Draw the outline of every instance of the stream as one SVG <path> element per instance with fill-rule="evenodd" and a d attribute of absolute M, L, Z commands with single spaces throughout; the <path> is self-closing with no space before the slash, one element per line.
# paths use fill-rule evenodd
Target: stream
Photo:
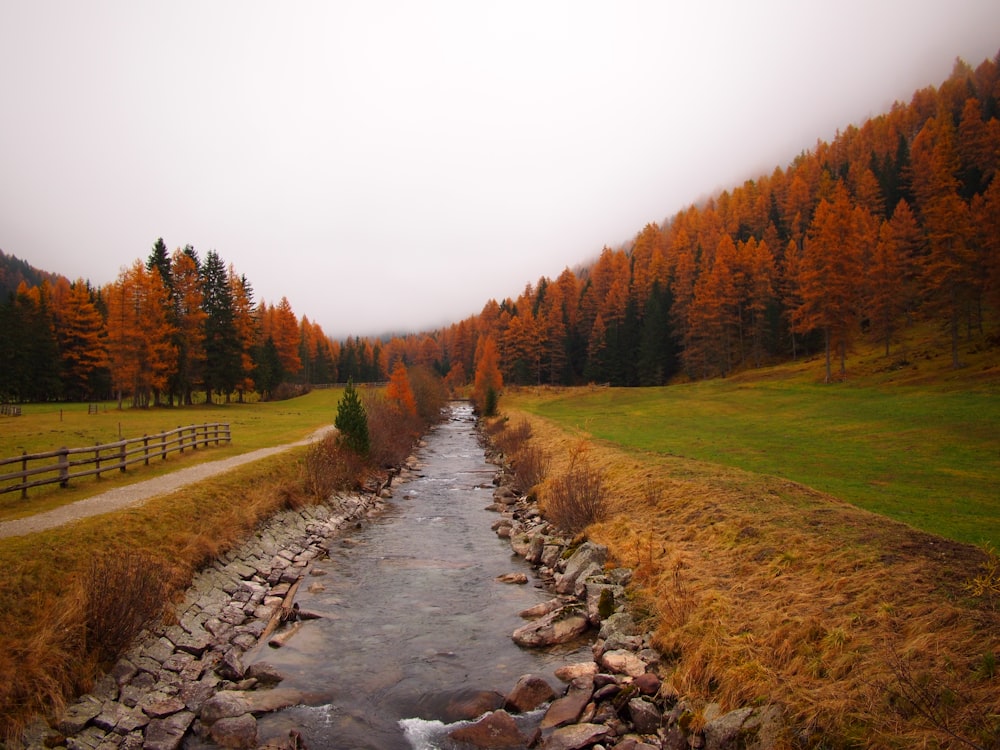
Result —
<path fill-rule="evenodd" d="M 482 690 L 507 694 L 523 673 L 542 673 L 557 691 L 560 683 L 551 673 L 563 663 L 591 659 L 589 642 L 577 643 L 555 651 L 539 652 L 520 649 L 509 637 L 524 622 L 517 613 L 552 596 L 537 586 L 529 565 L 489 528 L 498 515 L 485 509 L 492 501 L 494 467 L 486 461 L 477 440 L 471 406 L 454 403 L 448 420 L 430 430 L 416 455 L 420 465 L 408 481 L 396 483 L 384 514 L 332 543 L 330 558 L 314 564 L 328 574 L 307 577 L 296 599 L 302 609 L 322 615 L 321 619 L 308 621 L 284 647 L 260 652 L 256 659 L 274 664 L 286 677 L 282 685 L 329 696 L 328 704 L 291 708 L 259 720 L 260 742 L 298 730 L 308 748 L 402 750 L 456 747 L 447 740 L 448 704 Z M 528 574 L 529 585 L 500 584 L 494 578 L 513 571 Z M 307 591 L 308 584 L 322 584 L 323 591 Z"/>

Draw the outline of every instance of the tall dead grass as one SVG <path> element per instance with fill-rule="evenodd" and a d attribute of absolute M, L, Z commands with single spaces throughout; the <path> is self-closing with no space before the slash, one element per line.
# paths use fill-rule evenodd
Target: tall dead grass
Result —
<path fill-rule="evenodd" d="M 244 539 L 259 523 L 277 511 L 314 502 L 303 489 L 303 449 L 263 461 L 137 507 L 33 535 L 0 540 L 0 589 L 10 593 L 0 611 L 0 741 L 17 746 L 16 737 L 33 715 L 55 716 L 68 698 L 89 690 L 101 667 L 113 660 L 139 622 L 155 616 L 156 605 L 168 603 L 187 588 L 195 572 Z M 130 612 L 134 605 L 146 613 Z"/>
<path fill-rule="evenodd" d="M 587 461 L 604 472 L 606 486 L 615 498 L 608 520 L 588 527 L 589 537 L 608 546 L 617 562 L 634 568 L 638 598 L 652 615 L 656 647 L 670 660 L 669 679 L 679 692 L 703 703 L 718 702 L 726 709 L 765 703 L 781 705 L 791 721 L 787 746 L 843 748 L 1000 747 L 1000 683 L 995 665 L 1000 649 L 1000 618 L 988 589 L 978 597 L 968 584 L 978 575 L 989 577 L 989 559 L 980 550 L 922 533 L 790 482 L 673 457 L 627 453 L 611 445 L 589 444 Z M 533 435 L 551 450 L 554 476 L 565 471 L 584 434 L 568 434 L 546 421 L 527 414 Z"/>

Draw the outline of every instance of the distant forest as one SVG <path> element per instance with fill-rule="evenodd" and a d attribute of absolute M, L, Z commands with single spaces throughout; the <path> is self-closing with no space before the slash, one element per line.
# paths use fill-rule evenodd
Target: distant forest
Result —
<path fill-rule="evenodd" d="M 1000 314 L 1000 181 L 994 179 L 1000 160 L 1000 55 L 973 68 L 959 59 L 946 82 L 917 91 L 910 100 L 799 155 L 792 163 L 644 228 L 626 246 L 605 249 L 593 263 L 529 285 L 515 298 L 488 301 L 479 314 L 439 330 L 381 339 L 355 337 L 335 342 L 316 324 L 296 316 L 286 298 L 276 305 L 254 302 L 252 284 L 212 250 L 203 258 L 190 246 L 169 253 L 162 240 L 105 288 L 32 270 L 26 263 L 0 253 L 0 280 L 9 291 L 0 307 L 0 401 L 118 398 L 139 406 L 190 401 L 197 390 L 243 399 L 251 391 L 270 398 L 294 384 L 385 380 L 396 362 L 432 368 L 456 387 L 467 384 L 484 349 L 496 350 L 506 383 L 571 385 L 592 382 L 624 386 L 657 386 L 678 377 L 709 378 L 817 352 L 825 353 L 827 380 L 841 376 L 852 342 L 861 334 L 878 339 L 891 357 L 899 330 L 917 320 L 937 321 L 959 367 L 959 341 L 976 337 L 996 346 Z"/>

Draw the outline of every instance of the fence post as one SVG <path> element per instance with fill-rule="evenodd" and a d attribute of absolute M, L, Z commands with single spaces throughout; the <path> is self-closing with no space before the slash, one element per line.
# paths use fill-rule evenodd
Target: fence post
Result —
<path fill-rule="evenodd" d="M 178 426 L 178 435 L 179 453 L 183 455 L 184 449 L 184 437 L 183 428 L 180 426 Z"/>
<path fill-rule="evenodd" d="M 96 478 L 99 480 L 101 476 L 101 456 L 100 443 L 95 443 L 95 460 Z"/>
<path fill-rule="evenodd" d="M 69 475 L 68 448 L 64 446 L 59 451 L 58 460 L 59 474 L 60 482 L 59 480 L 60 487 L 64 488 L 68 487 Z"/>
<path fill-rule="evenodd" d="M 21 499 L 27 499 L 27 477 L 23 475 L 22 480 Z M 22 449 L 22 472 L 27 472 L 28 459 L 26 457 L 28 453 Z"/>
<path fill-rule="evenodd" d="M 167 455 L 166 448 L 166 431 L 160 433 L 161 451 L 161 460 L 166 460 Z"/>
<path fill-rule="evenodd" d="M 121 441 L 119 452 L 120 472 L 125 474 L 126 470 L 126 451 L 127 441 Z"/>
<path fill-rule="evenodd" d="M 191 425 L 192 433 L 192 446 L 193 450 L 197 450 L 199 441 L 198 430 L 198 425 Z"/>
<path fill-rule="evenodd" d="M 144 465 L 149 466 L 149 454 L 148 437 L 145 433 L 143 437 L 144 453 Z"/>

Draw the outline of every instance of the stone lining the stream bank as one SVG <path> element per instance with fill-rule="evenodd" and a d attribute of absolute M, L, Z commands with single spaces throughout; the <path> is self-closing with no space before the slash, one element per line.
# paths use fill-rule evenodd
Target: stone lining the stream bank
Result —
<path fill-rule="evenodd" d="M 487 448 L 487 459 L 500 467 L 495 477 L 494 506 L 502 517 L 492 525 L 499 537 L 508 539 L 514 552 L 534 565 L 541 580 L 559 596 L 544 605 L 523 612 L 521 616 L 539 618 L 514 632 L 513 639 L 523 646 L 543 648 L 576 636 L 588 626 L 600 628 L 592 648 L 594 662 L 568 666 L 555 674 L 568 683 L 562 694 L 550 703 L 533 738 L 512 733 L 496 711 L 463 730 L 460 738 L 478 748 L 529 747 L 544 750 L 688 750 L 762 750 L 776 746 L 784 727 L 779 706 L 744 707 L 723 714 L 718 704 L 709 704 L 698 711 L 663 681 L 660 655 L 652 646 L 652 634 L 641 631 L 628 612 L 626 592 L 632 573 L 626 569 L 605 570 L 608 549 L 587 541 L 577 546 L 546 522 L 532 498 L 521 496 L 512 489 L 514 480 L 503 456 Z M 516 689 L 507 700 L 506 708 L 517 712 Z"/>
<path fill-rule="evenodd" d="M 272 686 L 282 677 L 262 662 L 244 669 L 248 656 L 265 647 L 260 641 L 268 622 L 290 587 L 303 577 L 310 563 L 325 556 L 331 541 L 341 530 L 379 512 L 384 500 L 372 494 L 333 497 L 319 505 L 277 513 L 242 546 L 222 556 L 196 576 L 181 603 L 174 609 L 174 624 L 158 626 L 142 635 L 109 673 L 101 677 L 91 691 L 69 706 L 52 728 L 36 726 L 24 745 L 34 750 L 64 746 L 70 750 L 177 750 L 187 734 L 194 733 L 222 747 L 258 748 L 255 716 L 296 704 L 321 704 L 330 701 L 330 696 L 312 695 Z M 284 747 L 298 747 L 294 736 Z"/>

